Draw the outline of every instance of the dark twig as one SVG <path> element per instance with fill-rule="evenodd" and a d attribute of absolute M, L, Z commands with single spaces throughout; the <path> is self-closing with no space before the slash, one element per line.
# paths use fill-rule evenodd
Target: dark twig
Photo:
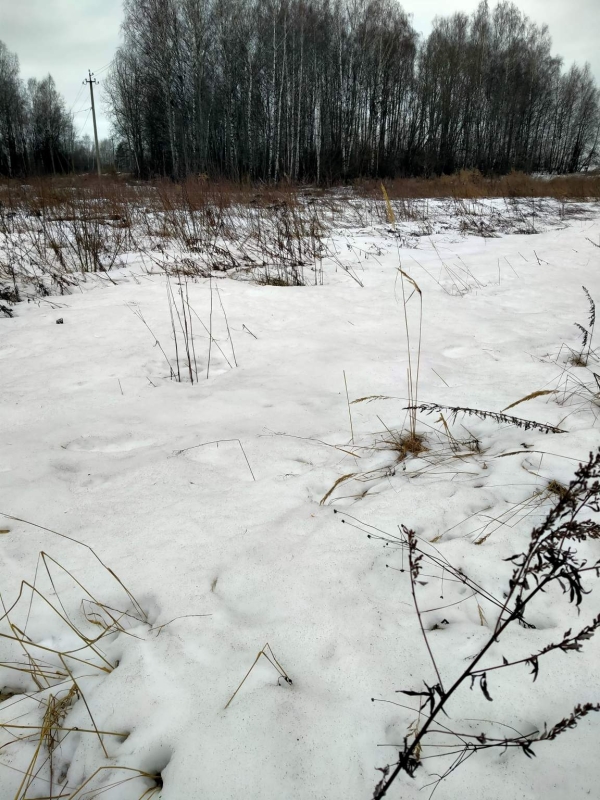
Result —
<path fill-rule="evenodd" d="M 515 426 L 527 430 L 534 429 L 542 431 L 544 433 L 566 433 L 564 430 L 552 425 L 524 419 L 501 413 L 478 409 L 463 407 L 451 407 L 435 403 L 420 403 L 420 404 L 405 407 L 405 410 L 414 411 L 418 411 L 429 414 L 434 413 L 448 412 L 454 423 L 458 414 L 463 414 L 477 417 L 481 419 L 491 419 L 500 424 L 505 424 Z"/>
<path fill-rule="evenodd" d="M 566 631 L 558 642 L 551 643 L 532 655 L 486 667 L 482 663 L 487 654 L 514 621 L 524 625 L 524 613 L 533 600 L 552 585 L 556 585 L 568 602 L 579 608 L 589 591 L 583 584 L 583 576 L 592 573 L 600 579 L 600 560 L 591 565 L 578 557 L 574 544 L 600 538 L 600 522 L 596 521 L 600 510 L 600 451 L 590 455 L 588 462 L 579 466 L 574 478 L 557 499 L 542 523 L 532 530 L 527 549 L 505 560 L 513 564 L 513 572 L 495 624 L 488 638 L 448 689 L 443 690 L 437 667 L 433 661 L 438 683 L 434 686 L 425 685 L 425 691 L 402 690 L 403 694 L 420 699 L 419 713 L 425 716 L 413 739 L 405 738 L 396 763 L 381 769 L 382 777 L 374 791 L 374 800 L 384 797 L 401 771 L 412 777 L 422 763 L 422 747 L 436 747 L 442 751 L 425 757 L 430 758 L 457 754 L 457 758 L 439 778 L 438 783 L 476 751 L 483 749 L 517 747 L 529 758 L 535 755 L 531 745 L 536 742 L 553 740 L 562 733 L 575 727 L 582 718 L 593 711 L 600 711 L 600 704 L 579 704 L 570 714 L 542 732 L 537 731 L 498 739 L 483 731 L 475 737 L 475 741 L 465 741 L 465 735 L 441 726 L 448 735 L 458 740 L 454 751 L 447 750 L 452 745 L 423 742 L 426 736 L 441 732 L 433 725 L 440 725 L 439 717 L 455 693 L 469 680 L 472 689 L 476 683 L 486 700 L 492 703 L 493 699 L 488 682 L 488 673 L 525 664 L 529 666 L 535 682 L 539 673 L 539 659 L 552 651 L 578 652 L 600 627 L 600 614 L 576 632 Z M 427 641 L 427 634 L 422 624 L 415 589 L 421 558 L 415 533 L 403 526 L 402 530 L 408 541 L 413 600 L 423 635 Z M 595 517 L 581 516 L 587 511 Z"/>

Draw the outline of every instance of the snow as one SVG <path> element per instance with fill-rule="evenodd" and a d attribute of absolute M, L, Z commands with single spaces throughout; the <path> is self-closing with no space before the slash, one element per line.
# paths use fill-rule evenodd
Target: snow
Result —
<path fill-rule="evenodd" d="M 599 208 L 590 204 L 583 215 L 539 226 L 536 235 L 475 236 L 440 218 L 424 231 L 422 221 L 398 224 L 399 238 L 381 224 L 354 225 L 333 234 L 331 244 L 353 268 L 363 287 L 332 261 L 325 261 L 323 285 L 298 287 L 264 286 L 225 277 L 188 281 L 190 304 L 207 325 L 212 291 L 214 336 L 231 360 L 225 320 L 215 296 L 218 287 L 232 335 L 238 367 L 230 368 L 215 346 L 207 379 L 208 336 L 199 325 L 194 331 L 199 383 L 171 381 L 163 355 L 132 310 L 139 309 L 171 359 L 173 349 L 164 275 L 147 271 L 136 253 L 110 274 L 116 283 L 88 280 L 80 293 L 17 305 L 14 319 L 0 319 L 1 405 L 0 511 L 88 544 L 134 594 L 149 621 L 134 620 L 131 601 L 85 546 L 0 515 L 0 587 L 5 609 L 16 600 L 22 579 L 32 583 L 41 550 L 71 572 L 53 569 L 54 585 L 39 564 L 35 585 L 84 628 L 81 583 L 106 606 L 131 612 L 122 632 L 103 639 L 98 649 L 115 668 L 108 672 L 70 663 L 98 729 L 127 735 L 104 737 L 107 759 L 95 734 L 70 733 L 53 755 L 70 791 L 107 766 L 85 790 L 130 778 L 101 796 L 123 800 L 139 798 L 151 783 L 121 768 L 162 774 L 162 800 L 229 798 L 358 800 L 371 797 L 381 766 L 393 762 L 415 714 L 399 707 L 397 689 L 420 689 L 435 678 L 422 641 L 401 554 L 341 520 L 344 513 L 392 534 L 404 523 L 498 597 L 511 571 L 503 559 L 524 549 L 528 532 L 552 502 L 544 488 L 550 480 L 568 482 L 578 462 L 600 445 L 595 393 L 572 395 L 566 386 L 566 344 L 577 350 L 588 307 L 582 284 L 600 301 L 600 289 Z M 594 797 L 600 782 L 597 723 L 592 715 L 555 742 L 534 745 L 535 760 L 516 749 L 476 754 L 437 787 L 436 799 Z M 527 733 L 560 720 L 578 702 L 599 701 L 600 647 L 593 639 L 581 654 L 549 656 L 535 684 L 521 666 L 489 678 L 492 703 L 466 687 L 450 709 L 458 730 L 481 730 L 474 719 L 495 720 Z M 417 282 L 424 296 L 419 399 L 498 412 L 537 389 L 559 389 L 506 412 L 566 430 L 553 435 L 459 415 L 451 430 L 462 442 L 477 436 L 481 452 L 446 453 L 439 414 L 418 416 L 430 453 L 400 462 L 383 441 L 405 424 L 407 352 L 398 265 Z M 426 615 L 439 671 L 450 682 L 489 634 L 494 605 L 473 599 L 464 586 L 435 579 L 420 591 L 421 608 L 445 607 Z M 593 597 L 581 617 L 556 595 L 532 610 L 535 630 L 516 628 L 494 652 L 494 659 L 525 657 L 592 616 Z M 32 642 L 62 651 L 82 645 L 71 629 L 37 596 L 26 630 Z M 36 746 L 12 744 L 0 750 L 0 800 L 14 799 Z M 435 779 L 451 762 L 426 761 L 413 780 L 400 777 L 389 797 L 429 797 Z M 0 704 L 0 723 L 41 724 L 40 700 L 49 690 L 28 699 L 19 694 Z M 0 690 L 36 692 L 31 676 L 0 667 Z M 228 707 L 224 708 L 266 642 L 291 680 L 289 685 L 263 656 Z M 79 699 L 67 714 L 64 727 L 92 728 L 86 705 Z M 24 627 L 30 599 L 26 590 L 10 621 Z M 412 356 L 416 357 L 417 306 L 409 302 Z M 351 400 L 367 396 L 394 397 L 351 405 L 353 443 L 343 373 Z M 48 796 L 43 770 L 27 797 Z M 569 366 L 570 379 L 590 383 L 590 369 Z M 17 654 L 13 641 L 1 640 L 0 661 Z M 320 504 L 339 477 L 357 472 Z"/>

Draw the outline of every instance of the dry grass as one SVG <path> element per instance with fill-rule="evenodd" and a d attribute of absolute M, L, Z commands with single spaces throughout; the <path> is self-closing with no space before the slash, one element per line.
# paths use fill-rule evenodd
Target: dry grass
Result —
<path fill-rule="evenodd" d="M 164 179 L 152 181 L 134 180 L 128 175 L 99 177 L 90 175 L 35 178 L 25 182 L 13 179 L 0 179 L 0 199 L 5 209 L 12 211 L 25 205 L 36 212 L 61 207 L 74 196 L 84 196 L 97 205 L 103 215 L 112 210 L 115 221 L 127 224 L 127 214 L 123 215 L 123 206 L 144 203 L 147 211 L 186 206 L 199 212 L 208 206 L 220 209 L 242 206 L 266 209 L 296 208 L 308 197 L 335 205 L 338 186 L 324 188 L 301 184 L 281 183 L 275 185 L 240 183 L 223 180 L 210 180 L 202 176 L 189 178 L 180 184 Z M 486 177 L 476 170 L 464 170 L 456 174 L 423 178 L 400 178 L 381 181 L 364 179 L 353 182 L 351 191 L 355 197 L 381 199 L 383 191 L 384 200 L 455 198 L 464 200 L 490 198 L 552 198 L 560 200 L 600 199 L 600 173 L 540 177 L 518 172 L 496 177 Z M 393 224 L 394 210 L 387 206 L 388 221 Z"/>
<path fill-rule="evenodd" d="M 512 172 L 507 175 L 495 177 L 486 177 L 476 170 L 465 170 L 455 174 L 425 178 L 401 178 L 384 181 L 385 190 L 390 199 L 415 198 L 419 199 L 436 198 L 480 199 L 487 198 L 532 198 L 541 197 L 565 200 L 600 199 L 600 174 L 595 173 L 547 177 L 538 177 L 519 172 Z M 375 197 L 381 196 L 381 182 L 363 180 L 355 182 L 354 187 L 360 195 Z"/>
<path fill-rule="evenodd" d="M 264 657 L 274 668 L 279 675 L 279 679 L 283 679 L 288 685 L 292 685 L 292 680 L 287 674 L 275 656 L 271 647 L 268 642 L 267 642 L 257 655 L 250 668 L 228 701 L 224 708 L 225 711 L 230 705 L 257 664 L 261 657 Z"/>
<path fill-rule="evenodd" d="M 320 505 L 324 505 L 331 496 L 337 487 L 341 484 L 361 474 L 359 473 L 347 473 L 347 474 L 340 476 L 334 483 L 322 498 L 320 501 Z"/>
<path fill-rule="evenodd" d="M 397 453 L 399 463 L 410 457 L 416 458 L 428 450 L 425 434 L 423 434 L 408 431 L 388 439 L 383 440 L 384 444 L 388 445 L 389 449 Z"/>
<path fill-rule="evenodd" d="M 508 406 L 502 409 L 502 413 L 522 403 L 536 398 L 541 396 L 545 396 L 553 394 L 556 394 L 556 390 L 539 390 L 533 392 L 522 398 L 512 403 Z"/>
<path fill-rule="evenodd" d="M 100 795 L 111 797 L 110 791 L 129 781 L 143 782 L 139 797 L 149 799 L 163 786 L 160 771 L 153 773 L 122 765 L 100 766 L 77 786 L 69 783 L 70 747 L 61 747 L 68 737 L 91 737 L 97 741 L 99 759 L 114 759 L 118 752 L 113 748 L 127 739 L 128 732 L 101 729 L 96 723 L 92 707 L 83 688 L 119 667 L 104 655 L 104 643 L 116 635 L 136 636 L 132 628 L 149 628 L 148 617 L 127 587 L 90 547 L 72 538 L 26 521 L 3 515 L 85 548 L 92 557 L 92 564 L 86 570 L 86 581 L 100 580 L 104 587 L 122 596 L 123 608 L 117 609 L 99 599 L 98 592 L 89 588 L 58 560 L 41 551 L 33 582 L 22 581 L 17 597 L 8 607 L 1 600 L 3 613 L 0 617 L 0 641 L 2 645 L 0 672 L 7 683 L 0 692 L 0 748 L 3 756 L 0 767 L 21 773 L 10 796 L 17 800 L 26 800 L 31 797 L 63 798 L 67 800 Z M 68 717 L 78 711 L 83 713 L 84 723 Z M 63 640 L 70 645 L 54 646 L 50 642 Z M 52 619 L 52 637 L 45 634 Z M 44 642 L 38 641 L 41 629 Z"/>
<path fill-rule="evenodd" d="M 363 254 L 347 244 L 356 259 L 349 264 L 329 235 L 358 227 L 381 226 L 398 241 L 397 223 L 413 222 L 411 237 L 430 236 L 438 213 L 456 218 L 458 230 L 477 236 L 494 237 L 502 231 L 536 233 L 541 219 L 586 214 L 582 207 L 569 201 L 600 198 L 600 176 L 583 175 L 543 179 L 516 173 L 492 180 L 474 171 L 427 179 L 400 179 L 386 183 L 362 181 L 347 187 L 324 188 L 287 184 L 273 186 L 212 181 L 201 175 L 178 184 L 167 180 L 140 182 L 125 176 L 70 176 L 19 181 L 0 180 L 0 315 L 12 316 L 15 301 L 69 293 L 90 274 L 112 284 L 111 268 L 126 263 L 126 253 L 138 252 L 147 268 L 198 279 L 219 273 L 271 286 L 322 285 L 324 259 L 363 286 L 353 264 L 359 265 Z M 462 295 L 479 285 L 470 272 L 443 264 L 455 292 Z M 444 208 L 430 216 L 429 199 L 442 198 Z M 478 201 L 490 197 L 505 199 L 493 207 Z M 562 204 L 552 206 L 538 198 L 558 198 Z M 418 364 L 412 379 L 418 381 Z"/>

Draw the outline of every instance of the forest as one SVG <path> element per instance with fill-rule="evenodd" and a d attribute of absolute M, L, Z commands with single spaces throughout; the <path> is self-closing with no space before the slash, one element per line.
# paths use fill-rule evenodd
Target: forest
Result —
<path fill-rule="evenodd" d="M 422 37 L 415 30 L 408 15 L 396 0 L 124 0 L 121 42 L 104 83 L 102 100 L 111 119 L 119 169 L 142 178 L 169 177 L 177 181 L 193 174 L 242 181 L 334 183 L 364 177 L 430 176 L 476 168 L 488 176 L 512 171 L 563 173 L 583 171 L 597 166 L 600 128 L 599 94 L 589 65 L 564 67 L 561 57 L 554 53 L 549 28 L 532 23 L 511 1 L 492 6 L 484 0 L 474 13 L 435 17 L 430 35 Z M 51 79 L 21 81 L 17 57 L 0 44 L 0 175 L 85 170 L 85 158 L 76 166 L 74 125 Z"/>

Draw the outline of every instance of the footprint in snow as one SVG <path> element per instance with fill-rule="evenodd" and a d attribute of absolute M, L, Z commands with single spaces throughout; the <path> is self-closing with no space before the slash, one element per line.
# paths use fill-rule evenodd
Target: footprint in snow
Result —
<path fill-rule="evenodd" d="M 442 350 L 442 355 L 446 357 L 455 359 L 460 358 L 466 358 L 474 355 L 480 352 L 474 348 L 470 347 L 456 346 L 452 346 Z"/>
<path fill-rule="evenodd" d="M 153 439 L 139 439 L 128 436 L 116 436 L 112 437 L 98 436 L 84 436 L 76 439 L 63 446 L 64 449 L 83 452 L 115 453 L 126 452 L 150 446 L 155 443 Z"/>

